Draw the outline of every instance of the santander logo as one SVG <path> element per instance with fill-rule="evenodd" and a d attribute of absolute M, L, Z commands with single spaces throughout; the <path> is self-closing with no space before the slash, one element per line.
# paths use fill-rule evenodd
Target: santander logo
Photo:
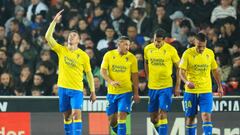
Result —
<path fill-rule="evenodd" d="M 4 112 L 5 113 L 0 113 L 0 135 L 30 135 L 30 113 L 26 112 L 21 112 L 17 113 L 13 112 L 8 113 Z"/>
<path fill-rule="evenodd" d="M 20 130 L 21 131 L 16 131 L 10 130 L 6 131 L 6 127 L 1 127 L 0 130 L 0 135 L 26 135 L 25 132 L 26 131 Z"/>

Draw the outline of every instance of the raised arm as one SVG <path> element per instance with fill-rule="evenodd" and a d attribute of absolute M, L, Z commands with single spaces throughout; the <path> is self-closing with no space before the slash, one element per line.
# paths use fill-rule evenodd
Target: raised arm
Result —
<path fill-rule="evenodd" d="M 62 16 L 61 13 L 65 10 L 62 10 L 58 12 L 51 23 L 50 24 L 50 25 L 45 35 L 45 39 L 47 40 L 50 47 L 53 48 L 57 43 L 55 39 L 53 38 L 53 34 L 56 24 L 56 23 L 60 22 L 61 16 Z"/>

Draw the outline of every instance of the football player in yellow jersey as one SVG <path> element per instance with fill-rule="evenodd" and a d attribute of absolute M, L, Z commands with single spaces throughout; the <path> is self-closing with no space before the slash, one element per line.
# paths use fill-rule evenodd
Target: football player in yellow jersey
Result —
<path fill-rule="evenodd" d="M 151 122 L 154 124 L 157 131 L 160 135 L 167 135 L 168 127 L 167 112 L 169 111 L 172 101 L 173 86 L 172 77 L 171 78 L 172 73 L 173 65 L 176 67 L 177 71 L 176 78 L 177 76 L 176 85 L 174 91 L 176 96 L 179 96 L 180 92 L 180 78 L 178 74 L 178 66 L 180 59 L 176 50 L 174 47 L 164 41 L 165 35 L 165 31 L 161 30 L 157 30 L 155 34 L 154 35 L 154 42 L 148 45 L 144 48 L 145 70 L 148 77 L 149 97 L 149 101 L 148 111 L 150 112 Z"/>
<path fill-rule="evenodd" d="M 184 104 L 185 115 L 187 119 L 186 120 L 187 135 L 196 135 L 196 129 L 197 125 L 195 120 L 199 105 L 203 123 L 202 127 L 205 135 L 212 135 L 212 128 L 211 115 L 213 103 L 212 86 L 211 75 L 211 71 L 217 83 L 219 96 L 221 97 L 223 93 L 222 85 L 221 84 L 220 75 L 218 71 L 218 67 L 215 59 L 213 51 L 205 47 L 207 42 L 206 37 L 203 33 L 198 33 L 195 38 L 195 47 L 190 48 L 185 51 L 181 59 L 180 66 L 179 64 L 180 70 L 180 76 L 184 83 L 185 83 Z"/>
<path fill-rule="evenodd" d="M 137 60 L 135 56 L 131 53 L 129 51 L 130 41 L 128 37 L 123 36 L 119 38 L 117 43 L 118 47 L 117 49 L 107 52 L 104 56 L 101 67 L 101 74 L 108 84 L 108 92 L 107 99 L 109 104 L 108 104 L 106 112 L 109 117 L 110 125 L 111 126 L 113 131 L 119 135 L 126 135 L 126 118 L 128 113 L 130 113 L 131 109 L 131 99 L 133 95 L 133 101 L 138 102 L 140 100 L 138 92 L 138 73 Z"/>
<path fill-rule="evenodd" d="M 87 77 L 91 92 L 91 100 L 94 102 L 96 99 L 94 84 L 93 77 L 91 70 L 89 57 L 85 52 L 78 48 L 78 45 L 80 41 L 79 35 L 77 31 L 70 31 L 68 38 L 68 44 L 65 46 L 58 44 L 52 36 L 56 25 L 56 23 L 60 22 L 61 18 L 61 13 L 64 11 L 62 10 L 57 13 L 55 17 L 51 23 L 45 35 L 45 37 L 51 49 L 57 53 L 59 61 L 58 68 L 59 68 L 58 85 L 59 104 L 60 112 L 63 112 L 64 116 L 64 129 L 66 135 L 82 135 L 82 123 L 81 112 L 83 101 L 83 72 L 85 72 Z"/>

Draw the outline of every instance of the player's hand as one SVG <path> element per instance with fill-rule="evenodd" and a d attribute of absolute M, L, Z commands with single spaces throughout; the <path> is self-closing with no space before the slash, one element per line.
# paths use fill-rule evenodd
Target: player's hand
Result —
<path fill-rule="evenodd" d="M 195 87 L 194 83 L 187 81 L 186 84 L 188 88 L 192 89 L 196 88 Z"/>
<path fill-rule="evenodd" d="M 120 83 L 117 81 L 111 81 L 110 84 L 114 87 L 120 86 Z"/>
<path fill-rule="evenodd" d="M 95 92 L 91 92 L 90 96 L 90 100 L 93 104 L 96 100 L 96 96 Z"/>
<path fill-rule="evenodd" d="M 179 87 L 176 88 L 175 86 L 174 93 L 175 96 L 180 96 L 181 91 Z"/>
<path fill-rule="evenodd" d="M 61 14 L 64 10 L 63 8 L 62 10 L 58 12 L 55 16 L 53 21 L 56 21 L 54 22 L 59 23 L 61 19 L 62 15 Z"/>
<path fill-rule="evenodd" d="M 223 89 L 224 88 L 220 87 L 218 89 L 218 95 L 221 99 L 223 95 Z"/>
<path fill-rule="evenodd" d="M 135 103 L 139 103 L 140 102 L 140 98 L 139 94 L 134 94 L 133 97 L 133 99 Z"/>

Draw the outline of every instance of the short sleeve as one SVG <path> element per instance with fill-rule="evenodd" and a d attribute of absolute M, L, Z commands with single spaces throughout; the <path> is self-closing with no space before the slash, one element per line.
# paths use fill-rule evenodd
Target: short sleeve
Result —
<path fill-rule="evenodd" d="M 144 59 L 147 60 L 148 60 L 147 51 L 148 53 L 148 47 L 147 45 L 144 49 Z"/>
<path fill-rule="evenodd" d="M 188 65 L 188 54 L 185 52 L 187 51 L 185 51 L 181 59 L 179 64 L 179 68 L 184 69 L 186 70 Z"/>
<path fill-rule="evenodd" d="M 137 73 L 138 71 L 138 65 L 137 60 L 135 56 L 133 56 L 132 59 L 131 72 L 132 73 Z"/>
<path fill-rule="evenodd" d="M 177 63 L 181 60 L 180 59 L 178 55 L 177 50 L 174 48 L 172 51 L 173 55 L 172 53 L 172 59 L 173 63 Z"/>
<path fill-rule="evenodd" d="M 217 69 L 218 67 L 218 65 L 215 59 L 214 53 L 212 53 L 212 57 L 211 66 L 212 71 L 213 69 Z"/>
<path fill-rule="evenodd" d="M 103 58 L 103 60 L 101 66 L 102 69 L 108 69 L 109 61 L 109 53 L 106 53 Z"/>

